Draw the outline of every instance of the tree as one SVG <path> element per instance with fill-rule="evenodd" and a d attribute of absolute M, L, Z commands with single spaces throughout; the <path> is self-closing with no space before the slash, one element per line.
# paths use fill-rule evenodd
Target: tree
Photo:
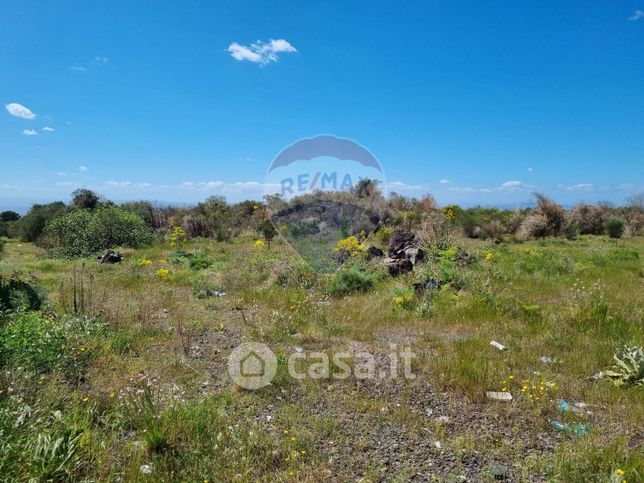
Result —
<path fill-rule="evenodd" d="M 18 234 L 21 239 L 28 242 L 36 241 L 41 235 L 46 224 L 51 220 L 65 211 L 65 204 L 59 201 L 43 205 L 39 204 L 33 205 L 29 212 L 17 222 L 18 228 Z"/>
<path fill-rule="evenodd" d="M 81 209 L 70 212 L 55 218 L 48 223 L 45 229 L 44 236 L 45 244 L 57 255 L 70 258 L 90 255 L 100 250 L 122 246 L 135 248 L 151 242 L 152 238 L 150 230 L 141 218 L 116 206 L 102 206 L 93 211 Z"/>
<path fill-rule="evenodd" d="M 100 199 L 99 195 L 88 189 L 84 188 L 76 189 L 72 194 L 72 206 L 78 209 L 84 209 L 93 210 L 97 208 L 100 203 Z"/>
<path fill-rule="evenodd" d="M 20 219 L 20 215 L 17 213 L 13 211 L 4 211 L 0 213 L 0 222 L 10 222 L 17 221 Z"/>
<path fill-rule="evenodd" d="M 277 233 L 277 231 L 270 220 L 263 220 L 258 227 L 258 231 L 262 234 L 267 244 L 269 251 L 270 249 L 270 244 L 273 239 Z"/>
<path fill-rule="evenodd" d="M 363 198 L 370 197 L 376 194 L 379 194 L 378 181 L 367 178 L 359 180 L 355 185 L 354 190 L 358 198 Z"/>

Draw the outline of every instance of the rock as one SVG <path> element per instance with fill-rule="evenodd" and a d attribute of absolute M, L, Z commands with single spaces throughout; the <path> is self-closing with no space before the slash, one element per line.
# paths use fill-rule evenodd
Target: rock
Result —
<path fill-rule="evenodd" d="M 101 263 L 108 263 L 112 264 L 119 263 L 122 261 L 122 256 L 118 254 L 112 250 L 108 250 L 103 256 L 96 257 L 100 264 Z"/>
<path fill-rule="evenodd" d="M 413 284 L 414 289 L 417 294 L 421 294 L 428 290 L 434 290 L 440 288 L 441 282 L 435 278 L 431 278 L 427 280 L 422 282 L 417 282 Z"/>
<path fill-rule="evenodd" d="M 390 239 L 388 246 L 388 258 L 385 260 L 389 267 L 389 272 L 393 277 L 411 271 L 416 263 L 424 259 L 425 255 L 424 251 L 420 247 L 420 239 L 410 231 L 404 228 L 400 227 L 395 230 Z"/>
<path fill-rule="evenodd" d="M 413 266 L 412 261 L 406 258 L 393 260 L 388 264 L 389 275 L 393 276 L 397 276 L 409 272 L 413 270 Z"/>
<path fill-rule="evenodd" d="M 380 249 L 378 247 L 371 245 L 373 246 L 370 246 L 366 253 L 366 257 L 368 261 L 374 258 L 379 258 L 384 257 L 384 252 Z"/>
<path fill-rule="evenodd" d="M 388 248 L 388 254 L 389 258 L 398 259 L 405 257 L 405 250 L 409 248 L 417 248 L 417 237 L 410 231 L 401 227 L 396 228 L 389 241 Z"/>

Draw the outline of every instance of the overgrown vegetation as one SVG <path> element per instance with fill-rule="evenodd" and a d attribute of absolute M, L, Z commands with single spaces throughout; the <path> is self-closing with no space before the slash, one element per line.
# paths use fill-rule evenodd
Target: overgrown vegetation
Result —
<path fill-rule="evenodd" d="M 438 207 L 430 199 L 383 198 L 372 185 L 337 197 L 365 205 L 378 216 L 377 230 L 364 223 L 321 226 L 311 218 L 296 227 L 299 242 L 307 244 L 328 270 L 315 270 L 293 250 L 292 226 L 281 227 L 268 239 L 261 227 L 275 210 L 294 208 L 283 200 L 269 199 L 271 210 L 259 203 L 228 204 L 216 197 L 194 208 L 157 207 L 142 201 L 118 206 L 84 191 L 45 223 L 36 243 L 7 239 L 0 264 L 0 472 L 4 480 L 63 480 L 294 481 L 327 478 L 379 480 L 416 478 L 482 481 L 502 472 L 511 480 L 594 481 L 636 481 L 641 478 L 642 375 L 641 284 L 644 244 L 637 227 L 637 208 L 590 205 L 567 211 L 545 198 L 532 210 L 509 211 L 481 208 Z M 346 363 L 353 367 L 367 350 L 380 363 L 407 346 L 416 354 L 411 365 L 415 378 L 333 379 L 341 366 L 332 363 L 329 378 L 294 380 L 286 373 L 290 353 L 349 351 Z M 271 385 L 256 392 L 232 385 L 226 374 L 228 353 L 244 340 L 269 344 L 278 359 L 278 374 Z M 388 242 L 399 224 L 413 229 L 425 254 L 410 271 L 392 278 L 387 269 Z M 121 246 L 123 261 L 112 266 L 74 258 Z M 607 222 L 618 217 L 625 225 L 619 239 L 611 237 Z M 512 402 L 490 401 L 486 391 L 510 391 Z M 584 426 L 589 434 L 566 433 L 565 428 Z M 489 345 L 492 340 L 500 342 L 505 350 Z M 303 369 L 315 364 L 305 359 Z"/>

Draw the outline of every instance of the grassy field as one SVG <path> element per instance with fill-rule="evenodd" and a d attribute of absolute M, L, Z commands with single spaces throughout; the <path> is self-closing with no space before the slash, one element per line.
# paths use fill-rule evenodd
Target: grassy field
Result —
<path fill-rule="evenodd" d="M 32 243 L 7 242 L 0 263 L 0 273 L 32 277 L 49 299 L 41 311 L 8 316 L 3 324 L 0 387 L 0 474 L 3 480 L 45 479 L 172 481 L 482 481 L 504 478 L 513 481 L 637 481 L 644 478 L 644 393 L 641 387 L 622 387 L 590 377 L 612 366 L 614 352 L 624 345 L 644 345 L 644 237 L 619 240 L 597 237 L 497 245 L 477 240 L 456 240 L 449 246 L 430 248 L 429 259 L 412 273 L 392 279 L 378 260 L 362 264 L 374 284 L 370 290 L 342 296 L 331 293 L 333 275 L 315 274 L 279 239 L 269 249 L 256 247 L 250 235 L 227 243 L 196 239 L 185 246 L 186 257 L 166 244 L 138 250 L 123 249 L 124 261 L 116 265 L 98 265 L 95 260 L 71 261 L 50 258 Z M 296 350 L 368 350 L 382 363 L 393 345 L 410 347 L 417 356 L 412 365 L 415 379 L 370 380 L 348 379 L 293 380 L 286 372 L 286 358 Z M 278 356 L 278 373 L 271 385 L 256 392 L 234 387 L 227 373 L 227 355 L 242 341 L 264 341 Z M 445 282 L 439 289 L 401 299 L 415 281 L 431 276 Z M 552 428 L 551 419 L 567 424 L 587 424 L 588 435 Z M 512 392 L 512 402 L 487 400 L 488 390 Z M 585 403 L 565 412 L 559 409 L 560 401 Z M 502 352 L 489 344 L 492 339 L 508 347 Z M 224 297 L 211 296 L 214 289 L 226 292 Z"/>

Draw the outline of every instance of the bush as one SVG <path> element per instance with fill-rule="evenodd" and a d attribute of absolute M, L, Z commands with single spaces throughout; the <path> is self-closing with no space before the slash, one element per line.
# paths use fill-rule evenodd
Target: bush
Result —
<path fill-rule="evenodd" d="M 529 239 L 546 237 L 548 233 L 548 226 L 547 219 L 544 215 L 537 213 L 531 213 L 522 222 L 518 232 L 519 238 L 526 240 Z"/>
<path fill-rule="evenodd" d="M 91 255 L 97 251 L 118 246 L 137 247 L 151 242 L 151 233 L 141 218 L 134 214 L 112 205 L 99 208 L 95 211 L 77 210 L 58 217 L 48 223 L 44 233 L 47 245 L 56 255 L 71 258 Z"/>
<path fill-rule="evenodd" d="M 545 196 L 538 193 L 534 193 L 537 200 L 537 206 L 534 211 L 525 218 L 520 227 L 519 232 L 519 236 L 524 239 L 535 238 L 540 238 L 550 236 L 557 236 L 561 234 L 565 224 L 565 211 L 563 207 Z"/>
<path fill-rule="evenodd" d="M 588 205 L 580 202 L 571 212 L 571 221 L 575 223 L 578 228 L 580 234 L 588 234 L 601 235 L 604 230 L 604 225 L 606 221 L 606 211 L 601 207 L 597 205 Z"/>
<path fill-rule="evenodd" d="M 373 277 L 368 273 L 364 271 L 361 267 L 353 266 L 351 268 L 337 271 L 334 275 L 329 285 L 329 292 L 334 295 L 343 295 L 355 292 L 363 292 L 367 291 L 373 287 L 374 283 Z"/>
<path fill-rule="evenodd" d="M 482 237 L 486 239 L 500 240 L 505 232 L 505 228 L 502 223 L 498 220 L 493 220 L 489 222 L 482 225 L 481 230 Z"/>
<path fill-rule="evenodd" d="M 606 231 L 611 238 L 619 238 L 623 235 L 624 231 L 624 223 L 621 219 L 617 218 L 612 218 L 606 221 L 605 226 Z"/>
<path fill-rule="evenodd" d="M 28 242 L 36 241 L 41 235 L 47 223 L 65 211 L 65 206 L 63 202 L 55 202 L 45 205 L 35 204 L 26 215 L 17 222 L 18 234 L 21 239 Z"/>
<path fill-rule="evenodd" d="M 4 311 L 29 310 L 39 310 L 42 306 L 45 300 L 44 292 L 32 282 L 23 279 L 17 272 L 9 276 L 4 276 L 0 274 L 0 313 Z"/>

